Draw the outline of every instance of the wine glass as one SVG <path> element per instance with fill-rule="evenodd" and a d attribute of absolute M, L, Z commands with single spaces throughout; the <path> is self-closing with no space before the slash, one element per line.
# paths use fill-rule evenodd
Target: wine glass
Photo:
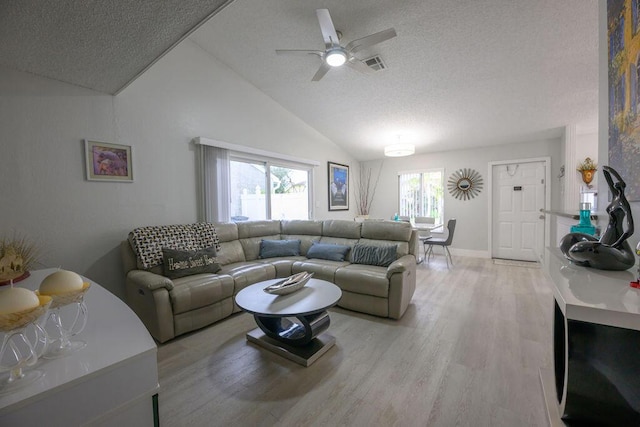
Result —
<path fill-rule="evenodd" d="M 49 301 L 45 301 L 41 298 L 41 306 L 23 312 L 0 315 L 0 331 L 4 333 L 0 350 L 0 395 L 14 391 L 19 388 L 32 383 L 43 375 L 42 371 L 24 369 L 34 366 L 47 348 L 48 342 L 47 334 L 37 321 L 40 316 L 45 313 L 49 305 Z M 8 371 L 8 375 L 3 374 Z"/>
<path fill-rule="evenodd" d="M 63 305 L 57 305 L 55 308 L 51 309 L 45 325 L 48 332 L 49 340 L 48 350 L 43 357 L 49 359 L 59 358 L 86 347 L 86 342 L 79 340 L 72 341 L 71 338 L 83 331 L 87 321 L 87 309 L 83 299 Z"/>

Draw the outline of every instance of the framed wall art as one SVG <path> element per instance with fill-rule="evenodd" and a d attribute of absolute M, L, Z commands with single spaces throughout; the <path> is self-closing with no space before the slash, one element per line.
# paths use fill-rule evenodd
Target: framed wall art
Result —
<path fill-rule="evenodd" d="M 609 127 L 608 156 L 609 166 L 615 169 L 624 179 L 626 183 L 626 196 L 629 201 L 640 201 L 640 63 L 638 59 L 640 52 L 640 36 L 638 29 L 637 2 L 629 0 L 608 0 L 607 5 L 608 45 L 608 94 L 609 102 L 608 109 Z"/>
<path fill-rule="evenodd" d="M 483 185 L 483 180 L 480 174 L 473 169 L 465 168 L 454 172 L 450 177 L 447 183 L 450 194 L 457 199 L 465 200 L 469 200 L 473 198 L 481 192 Z"/>
<path fill-rule="evenodd" d="M 87 180 L 96 181 L 108 181 L 133 182 L 132 159 L 132 146 L 85 140 L 85 155 Z"/>
<path fill-rule="evenodd" d="M 328 211 L 345 210 L 349 210 L 349 192 L 348 188 L 349 182 L 349 166 L 332 162 L 328 162 L 328 174 L 329 196 Z"/>

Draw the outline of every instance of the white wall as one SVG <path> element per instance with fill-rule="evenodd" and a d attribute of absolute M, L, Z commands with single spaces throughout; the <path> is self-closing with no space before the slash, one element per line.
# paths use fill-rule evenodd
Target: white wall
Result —
<path fill-rule="evenodd" d="M 398 172 L 412 171 L 439 168 L 445 168 L 445 184 L 452 173 L 461 168 L 473 168 L 482 175 L 484 184 L 481 193 L 471 200 L 464 201 L 453 198 L 446 189 L 444 203 L 445 221 L 452 218 L 458 219 L 454 240 L 452 247 L 460 252 L 482 256 L 489 256 L 488 237 L 489 216 L 488 218 L 488 195 L 489 161 L 515 160 L 542 157 L 551 157 L 551 192 L 552 207 L 559 206 L 559 182 L 557 178 L 561 164 L 559 160 L 561 147 L 560 139 L 549 140 L 488 147 L 477 149 L 435 153 L 398 158 L 385 158 L 379 185 L 373 202 L 371 218 L 390 218 L 398 209 Z M 367 162 L 366 165 L 377 166 L 376 162 Z"/>
<path fill-rule="evenodd" d="M 353 165 L 352 174 L 357 173 L 358 165 L 349 155 L 302 122 L 187 39 L 118 96 L 114 97 L 28 74 L 0 68 L 0 153 L 2 160 L 0 171 L 1 236 L 11 235 L 15 232 L 36 241 L 42 249 L 41 263 L 45 266 L 58 266 L 78 272 L 98 282 L 117 295 L 122 297 L 124 282 L 118 245 L 132 228 L 144 225 L 184 223 L 197 221 L 195 162 L 195 150 L 190 142 L 193 137 L 201 136 L 316 160 L 321 164 L 314 173 L 314 192 L 319 205 L 315 207 L 315 218 L 354 218 L 355 202 L 351 200 L 351 211 L 327 212 L 327 160 Z M 89 182 L 85 180 L 83 138 L 133 145 L 134 183 Z"/>

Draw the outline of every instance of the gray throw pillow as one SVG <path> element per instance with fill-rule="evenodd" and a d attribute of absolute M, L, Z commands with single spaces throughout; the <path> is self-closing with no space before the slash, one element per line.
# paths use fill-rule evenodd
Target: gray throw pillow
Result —
<path fill-rule="evenodd" d="M 221 270 L 221 266 L 216 261 L 216 248 L 212 247 L 200 250 L 191 251 L 187 250 L 178 250 L 167 248 L 162 248 L 163 260 L 163 267 L 164 275 L 170 279 L 174 279 L 196 274 L 209 273 L 216 273 Z"/>
<path fill-rule="evenodd" d="M 270 240 L 262 239 L 260 245 L 259 258 L 285 257 L 286 256 L 300 256 L 300 248 L 301 240 Z"/>
<path fill-rule="evenodd" d="M 378 246 L 362 244 L 355 244 L 352 250 L 351 262 L 355 264 L 363 264 L 387 267 L 397 259 L 397 245 L 390 245 Z"/>
<path fill-rule="evenodd" d="M 333 244 L 326 244 L 314 242 L 310 248 L 307 253 L 307 258 L 313 258 L 329 260 L 334 261 L 344 261 L 347 254 L 351 247 L 347 245 Z"/>

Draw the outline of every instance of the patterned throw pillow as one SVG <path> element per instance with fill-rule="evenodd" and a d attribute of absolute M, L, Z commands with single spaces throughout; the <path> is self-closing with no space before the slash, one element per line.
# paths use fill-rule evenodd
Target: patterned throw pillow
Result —
<path fill-rule="evenodd" d="M 362 244 L 356 244 L 353 248 L 351 256 L 351 262 L 355 264 L 363 264 L 387 267 L 397 259 L 397 245 L 390 245 L 378 246 Z"/>
<path fill-rule="evenodd" d="M 129 233 L 129 241 L 137 257 L 138 261 L 139 267 L 146 269 L 162 264 L 163 260 L 162 253 L 162 248 L 168 248 L 186 250 L 198 250 L 208 248 L 214 246 L 216 250 L 220 250 L 219 240 L 214 225 L 211 223 L 194 223 L 193 224 L 139 227 Z"/>
<path fill-rule="evenodd" d="M 310 248 L 307 253 L 307 258 L 312 258 L 329 260 L 334 261 L 344 261 L 347 254 L 350 249 L 350 246 L 337 244 L 326 244 L 314 242 Z"/>
<path fill-rule="evenodd" d="M 263 239 L 260 243 L 260 247 L 259 258 L 285 257 L 286 256 L 300 256 L 300 248 L 301 240 L 271 240 Z"/>
<path fill-rule="evenodd" d="M 176 250 L 168 248 L 162 248 L 163 260 L 163 264 L 164 275 L 170 279 L 174 279 L 196 274 L 209 273 L 216 273 L 221 270 L 221 266 L 216 261 L 216 252 L 215 247 L 210 247 L 205 249 L 193 251 L 183 250 Z"/>

